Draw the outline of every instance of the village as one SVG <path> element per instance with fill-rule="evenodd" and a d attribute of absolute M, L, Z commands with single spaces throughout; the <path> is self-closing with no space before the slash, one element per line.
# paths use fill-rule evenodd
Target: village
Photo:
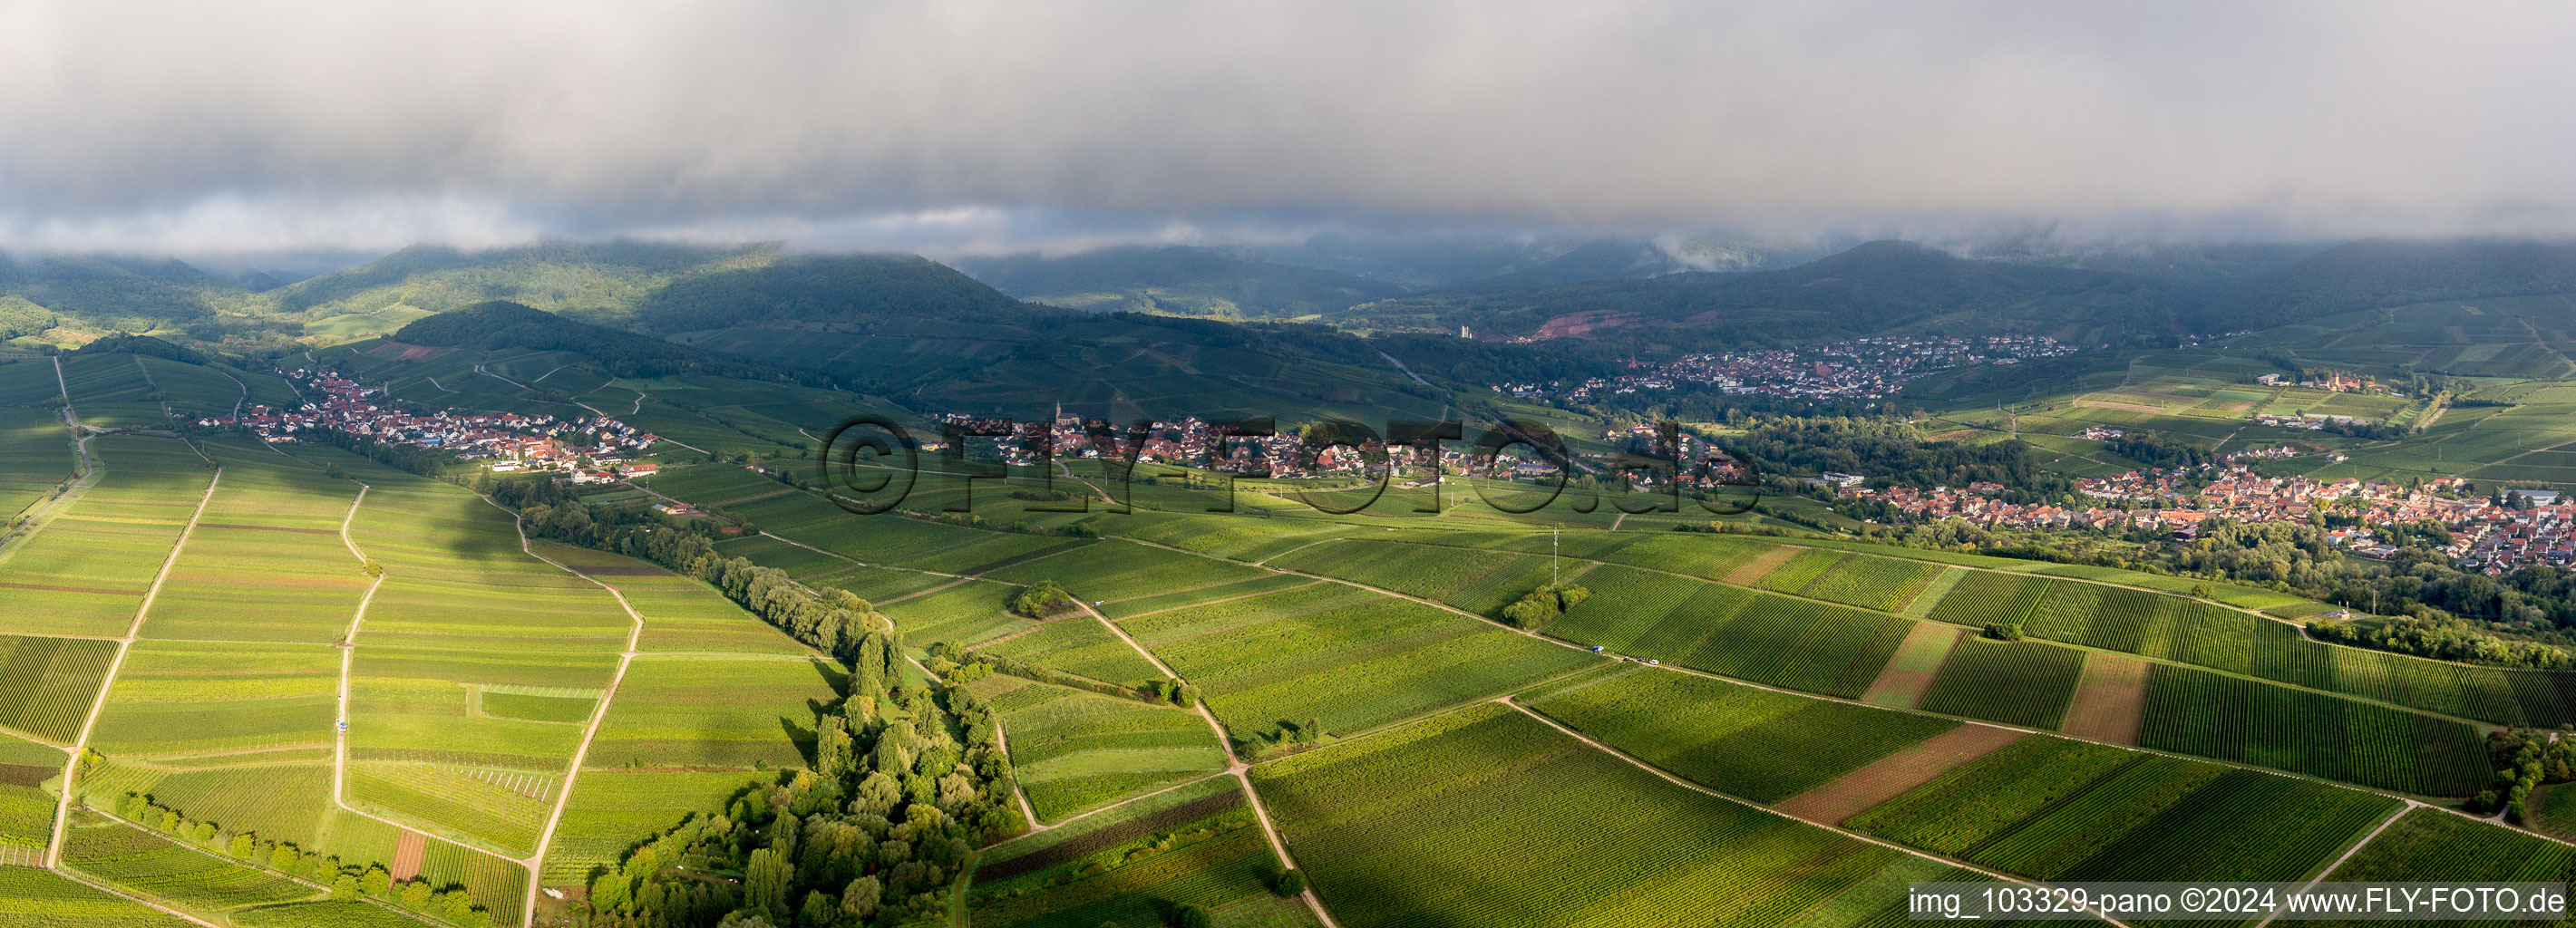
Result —
<path fill-rule="evenodd" d="M 439 449 L 485 465 L 493 473 L 536 472 L 554 473 L 576 484 L 600 483 L 655 473 L 659 466 L 635 460 L 664 439 L 605 416 L 560 419 L 554 416 L 445 410 L 434 413 L 407 412 L 377 400 L 382 389 L 363 385 L 333 371 L 280 370 L 309 399 L 293 410 L 252 404 L 237 413 L 197 419 L 199 427 L 242 427 L 269 443 L 290 443 L 317 429 L 335 430 L 384 444 Z"/>
<path fill-rule="evenodd" d="M 2215 464 L 2170 470 L 2161 468 L 2077 481 L 2078 492 L 2093 504 L 2080 506 L 2006 502 L 2004 485 L 1980 482 L 1961 488 L 1866 487 L 1853 475 L 1830 475 L 1840 498 L 1873 500 L 1925 521 L 1958 518 L 1985 527 L 2013 529 L 2098 529 L 2111 532 L 2160 531 L 2189 540 L 2208 520 L 2309 523 L 2329 514 L 2346 526 L 2327 529 L 2328 542 L 2356 554 L 2382 558 L 2396 552 L 2372 527 L 2434 521 L 2453 533 L 2446 553 L 2467 568 L 2498 576 L 2532 564 L 2566 567 L 2576 563 L 2576 509 L 2556 491 L 2519 489 L 2481 496 L 2461 477 L 2444 477 L 2409 485 L 2348 479 L 2319 480 L 2301 476 L 2271 477 L 2254 472 L 2253 461 L 2292 456 L 2296 449 L 2285 446 L 2234 453 Z"/>
<path fill-rule="evenodd" d="M 1570 385 L 1562 382 L 1494 384 L 1492 390 L 1524 398 L 1558 398 L 1578 402 L 1648 390 L 1670 389 L 1681 382 L 1712 385 L 1726 393 L 1809 399 L 1881 399 L 1893 394 L 1907 382 L 1938 372 L 1978 364 L 2014 365 L 2027 359 L 2072 355 L 2081 349 L 2044 336 L 2006 335 L 1968 338 L 1888 337 L 1865 338 L 1797 348 L 1687 355 L 1665 365 L 1638 365 L 1639 372 L 1607 378 L 1591 378 Z"/>

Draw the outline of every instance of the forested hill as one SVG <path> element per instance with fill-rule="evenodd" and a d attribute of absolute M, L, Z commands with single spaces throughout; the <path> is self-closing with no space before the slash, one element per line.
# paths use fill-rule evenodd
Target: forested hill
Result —
<path fill-rule="evenodd" d="M 594 359 L 613 375 L 624 377 L 654 377 L 693 373 L 760 379 L 811 379 L 782 368 L 684 346 L 646 336 L 588 324 L 507 301 L 491 301 L 413 321 L 391 335 L 393 341 L 424 346 L 574 352 Z"/>
<path fill-rule="evenodd" d="M 1024 322 L 1036 310 L 947 266 L 914 255 L 858 255 L 790 257 L 760 266 L 698 273 L 674 281 L 634 304 L 632 320 L 651 331 L 669 333 L 776 323 L 865 326 L 873 321 L 897 316 L 958 323 Z"/>
<path fill-rule="evenodd" d="M 2256 279 L 2208 302 L 2198 321 L 2209 330 L 2261 329 L 2337 313 L 2448 300 L 2576 292 L 2576 242 L 2470 240 L 2429 242 L 2372 241 L 2341 244 Z"/>
<path fill-rule="evenodd" d="M 2141 278 L 2118 273 L 1967 259 L 1912 243 L 1882 240 L 1784 270 L 1741 273 L 1688 273 L 1641 280 L 1609 280 L 1521 289 L 1485 289 L 1429 294 L 1358 307 L 1349 317 L 1350 324 L 1454 330 L 1460 324 L 1507 335 L 1537 331 L 1551 321 L 1586 320 L 1592 336 L 1684 344 L 1769 343 L 1864 335 L 1909 328 L 1964 334 L 2011 331 L 2088 341 L 2124 341 L 2172 334 L 2187 307 L 2182 299 Z"/>
<path fill-rule="evenodd" d="M 1022 255 L 957 261 L 958 268 L 1006 293 L 1052 305 L 1094 311 L 1121 310 L 1244 319 L 1293 318 L 1336 312 L 1356 304 L 1403 295 L 1405 287 L 1324 269 L 1287 265 L 1232 256 L 1212 249 L 1173 246 L 1160 248 L 1114 248 L 1061 257 Z"/>

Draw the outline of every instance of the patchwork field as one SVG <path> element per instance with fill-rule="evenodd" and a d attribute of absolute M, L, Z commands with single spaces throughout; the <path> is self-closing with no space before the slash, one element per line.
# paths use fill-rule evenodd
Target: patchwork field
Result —
<path fill-rule="evenodd" d="M 131 625 L 145 593 L 171 553 L 214 477 L 209 466 L 184 444 L 172 439 L 107 434 L 91 439 L 92 454 L 101 460 L 101 477 L 70 508 L 0 556 L 0 632 L 121 637 Z"/>
<path fill-rule="evenodd" d="M 2392 798 L 2285 777 L 2043 736 L 2032 735 L 1847 820 L 1848 827 L 1934 852 L 2037 878 L 2075 880 L 2295 880 L 2311 875 L 2355 840 L 2404 806 Z"/>
<path fill-rule="evenodd" d="M 1317 891 L 1332 902 L 1337 921 L 1356 928 L 1420 924 L 1537 925 L 1777 925 L 1867 879 L 1900 858 L 1900 853 L 1765 812 L 1685 790 L 1498 704 L 1456 711 L 1372 737 L 1255 767 L 1252 779 Z M 1526 839 L 1534 834 L 1551 838 L 1535 847 Z"/>
<path fill-rule="evenodd" d="M 543 867 L 543 880 L 549 885 L 566 885 L 588 879 L 594 868 L 615 865 L 632 846 L 681 823 L 693 815 L 716 814 L 742 793 L 775 780 L 781 773 L 762 771 L 655 771 L 593 770 L 581 774 Z"/>
<path fill-rule="evenodd" d="M 1932 610 L 1931 619 L 1976 627 L 1998 622 L 2019 623 L 2030 636 L 2211 668 L 2491 723 L 2553 727 L 2576 718 L 2576 673 L 2502 670 L 2439 662 L 2309 641 L 2292 625 L 2180 597 L 2060 579 L 1982 571 L 1967 576 Z"/>
<path fill-rule="evenodd" d="M 1625 753 L 1719 791 L 1766 804 L 1793 796 L 1958 726 L 1953 721 L 1792 696 L 1683 674 L 1647 669 L 1528 702 L 1530 707 Z"/>

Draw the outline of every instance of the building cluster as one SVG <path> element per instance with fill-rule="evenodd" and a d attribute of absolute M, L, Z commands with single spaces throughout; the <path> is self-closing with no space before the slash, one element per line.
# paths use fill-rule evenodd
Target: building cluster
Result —
<path fill-rule="evenodd" d="M 2383 393 L 2390 392 L 2369 378 L 2359 378 L 2337 372 L 2329 372 L 2325 377 L 2292 381 L 2277 373 L 2259 375 L 2256 379 L 2257 383 L 2267 386 L 2293 386 L 2339 393 Z"/>
<path fill-rule="evenodd" d="M 2353 479 L 2321 480 L 2301 476 L 2271 477 L 2253 472 L 2250 461 L 2297 453 L 2286 446 L 2235 453 L 2222 464 L 2177 470 L 2155 469 L 2077 481 L 2088 505 L 2021 504 L 2001 500 L 2004 486 L 1977 482 L 1965 488 L 1845 487 L 1838 492 L 1844 497 L 1876 500 L 1922 519 L 1958 518 L 1983 526 L 2014 529 L 2099 528 L 2110 531 L 2167 531 L 2190 538 L 2206 520 L 2307 523 L 2319 513 L 2331 513 L 2359 524 L 2328 530 L 2328 541 L 2357 553 L 2381 557 L 2396 551 L 2373 527 L 2431 521 L 2450 529 L 2453 540 L 2447 552 L 2465 566 L 2495 575 L 2537 563 L 2565 567 L 2576 563 L 2576 507 L 2554 491 L 2516 490 L 2499 497 L 2469 494 L 2462 478 L 2444 477 L 2413 486 Z"/>
<path fill-rule="evenodd" d="M 1877 337 L 1790 348 L 1687 355 L 1667 364 L 1637 364 L 1633 373 L 1573 382 L 1492 384 L 1493 391 L 1522 397 L 1559 398 L 1578 402 L 1647 390 L 1669 389 L 1680 383 L 1708 384 L 1724 392 L 1810 399 L 1879 399 L 1893 394 L 1907 382 L 1937 372 L 1979 364 L 2015 364 L 2028 359 L 2075 354 L 2080 348 L 2044 336 L 2005 335 L 1967 338 Z"/>
<path fill-rule="evenodd" d="M 2254 416 L 2254 422 L 2261 425 L 2282 428 L 2313 430 L 2322 430 L 2331 424 L 2347 424 L 2364 420 L 2352 416 L 2320 414 L 2313 413 L 2293 415 L 2259 413 Z"/>
<path fill-rule="evenodd" d="M 281 370 L 306 399 L 292 410 L 253 404 L 235 413 L 198 419 L 203 427 L 244 427 L 271 444 L 297 441 L 299 432 L 329 428 L 385 444 L 445 450 L 463 458 L 485 462 L 494 472 L 550 471 L 570 474 L 577 483 L 651 473 L 653 465 L 628 463 L 661 439 L 608 417 L 559 418 L 553 416 L 447 410 L 434 413 L 408 412 L 378 401 L 383 392 L 331 371 Z"/>

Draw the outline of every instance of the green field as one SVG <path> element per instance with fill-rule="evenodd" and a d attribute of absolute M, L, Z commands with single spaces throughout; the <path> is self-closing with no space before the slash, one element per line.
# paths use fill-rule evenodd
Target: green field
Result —
<path fill-rule="evenodd" d="M 581 774 L 542 870 L 547 885 L 565 885 L 587 880 L 594 868 L 615 865 L 632 846 L 672 828 L 693 815 L 719 815 L 737 795 L 774 780 L 782 774 L 762 771 L 719 771 L 705 772 L 593 770 Z"/>
<path fill-rule="evenodd" d="M 1957 725 L 1947 720 L 1785 695 L 1740 685 L 1664 671 L 1637 669 L 1602 682 L 1527 701 L 1532 708 L 1630 755 L 1719 791 L 1765 803 L 1791 797 Z"/>
<path fill-rule="evenodd" d="M 1267 894 L 1266 884 L 1279 867 L 1235 779 L 1218 778 L 1167 793 L 1059 829 L 1030 835 L 986 851 L 978 864 L 966 901 L 971 923 L 981 928 L 1067 927 L 1160 928 L 1172 904 L 1189 904 L 1221 910 Z"/>
<path fill-rule="evenodd" d="M 0 866 L 0 925 L 21 926 L 69 926 L 73 928 L 185 928 L 192 923 L 45 871 L 12 866 Z"/>
<path fill-rule="evenodd" d="M 320 889 L 191 845 L 171 837 L 95 817 L 67 831 L 62 863 L 75 871 L 187 911 L 220 918 L 224 912 L 250 906 L 309 900 L 324 895 Z"/>
<path fill-rule="evenodd" d="M 1847 827 L 2034 878 L 2074 880 L 2295 880 L 2311 875 L 2360 836 L 2403 807 L 2392 798 L 2280 776 L 2035 735 L 1954 770 L 1845 822 Z"/>
<path fill-rule="evenodd" d="M 2086 660 L 2083 651 L 2035 641 L 1999 642 L 1972 635 L 1959 638 L 1916 707 L 1921 710 L 2053 730 L 2063 719 Z"/>
<path fill-rule="evenodd" d="M 625 768 L 724 771 L 794 768 L 803 765 L 813 740 L 814 706 L 837 702 L 846 683 L 845 669 L 827 662 L 795 658 L 643 656 L 633 662 L 586 761 L 593 770 Z"/>
<path fill-rule="evenodd" d="M 2140 745 L 2422 795 L 2465 797 L 2491 777 L 2477 731 L 2467 724 L 2186 667 L 2157 665 L 2150 667 Z"/>
<path fill-rule="evenodd" d="M 1546 629 L 1548 635 L 1586 645 L 1599 645 L 1614 653 L 1654 659 L 1770 685 L 1853 698 L 1869 687 L 1914 623 L 1879 613 L 1612 565 L 1591 570 L 1580 581 L 1593 595 Z"/>
<path fill-rule="evenodd" d="M 2293 625 L 2181 597 L 2070 580 L 1982 571 L 1969 574 L 1931 611 L 1931 619 L 1976 627 L 1998 622 L 2020 623 L 2030 636 L 2205 667 L 2493 723 L 2553 727 L 2576 718 L 2568 696 L 2576 691 L 2576 673 L 2503 670 L 2439 662 L 2310 641 Z"/>
<path fill-rule="evenodd" d="M 1342 923 L 1356 928 L 1424 924 L 1529 925 L 1776 925 L 1877 873 L 1902 855 L 1769 813 L 1684 790 L 1503 706 L 1485 705 L 1453 712 L 1370 738 L 1255 767 L 1253 780 L 1314 886 Z"/>
<path fill-rule="evenodd" d="M 1040 820 L 1052 822 L 1123 798 L 1225 770 L 1229 760 L 1214 733 L 1195 712 L 995 675 L 973 686 L 1002 717 L 1017 778 Z"/>
<path fill-rule="evenodd" d="M 1168 665 L 1204 690 L 1208 703 L 1238 741 L 1275 732 L 1281 724 L 1319 720 L 1327 732 L 1348 734 L 1483 697 L 1577 669 L 1596 658 L 1438 609 L 1340 585 L 1323 585 L 1127 620 L 1122 626 Z"/>

